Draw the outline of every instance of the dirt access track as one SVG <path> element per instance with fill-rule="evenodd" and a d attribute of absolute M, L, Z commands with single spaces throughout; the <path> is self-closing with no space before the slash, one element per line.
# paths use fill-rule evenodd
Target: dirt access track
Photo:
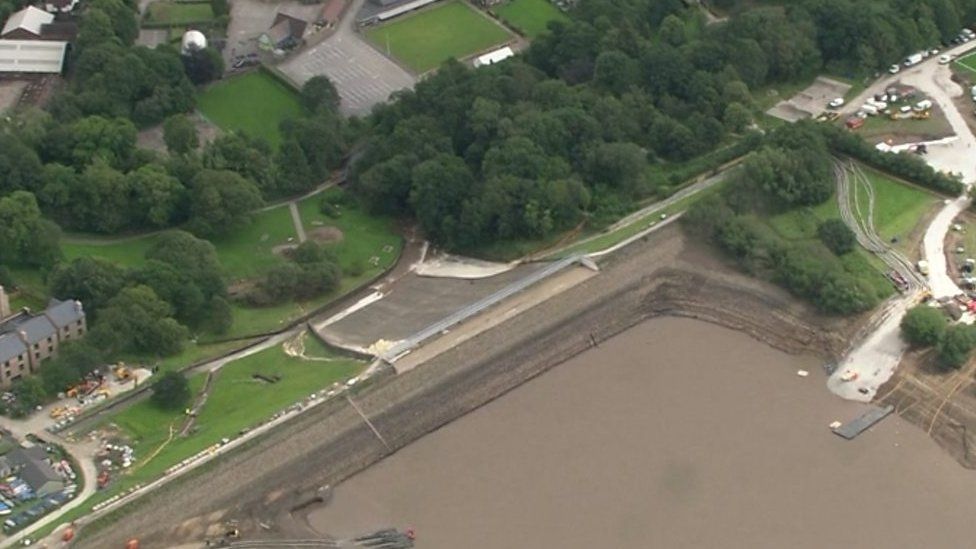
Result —
<path fill-rule="evenodd" d="M 669 226 L 602 260 L 600 273 L 437 356 L 409 372 L 396 376 L 389 374 L 355 392 L 354 400 L 384 440 L 378 438 L 349 402 L 340 398 L 314 409 L 240 451 L 168 485 L 83 530 L 77 547 L 100 548 L 122 547 L 127 539 L 137 535 L 145 548 L 168 547 L 200 541 L 226 520 L 236 520 L 247 539 L 309 536 L 297 510 L 310 500 L 319 500 L 319 487 L 334 485 L 437 428 L 477 408 L 565 360 L 649 317 L 670 315 L 697 318 L 742 331 L 787 352 L 813 352 L 829 360 L 841 355 L 865 318 L 848 319 L 824 318 L 777 288 L 739 273 L 710 249 L 689 240 L 677 226 Z"/>

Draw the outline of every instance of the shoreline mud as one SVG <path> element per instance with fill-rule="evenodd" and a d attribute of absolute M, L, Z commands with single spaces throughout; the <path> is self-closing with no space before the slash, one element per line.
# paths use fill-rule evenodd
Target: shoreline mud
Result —
<path fill-rule="evenodd" d="M 849 319 L 822 316 L 778 288 L 738 272 L 712 250 L 692 241 L 674 226 L 659 231 L 600 261 L 600 273 L 425 362 L 422 366 L 396 377 L 391 374 L 359 390 L 352 398 L 384 438 L 381 442 L 349 402 L 341 399 L 319 406 L 239 451 L 153 493 L 82 531 L 77 547 L 122 547 L 128 538 L 139 537 L 143 547 L 166 547 L 200 541 L 232 519 L 251 539 L 288 537 L 308 531 L 303 516 L 309 499 L 438 428 L 478 408 L 583 351 L 647 319 L 662 316 L 688 317 L 735 329 L 784 352 L 814 354 L 832 362 L 848 348 L 851 339 L 869 319 L 865 316 Z"/>

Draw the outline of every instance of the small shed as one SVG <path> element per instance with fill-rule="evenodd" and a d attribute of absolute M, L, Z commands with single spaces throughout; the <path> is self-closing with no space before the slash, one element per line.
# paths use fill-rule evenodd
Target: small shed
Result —
<path fill-rule="evenodd" d="M 506 46 L 477 57 L 474 61 L 474 66 L 477 67 L 494 64 L 514 56 L 513 50 L 510 47 Z"/>

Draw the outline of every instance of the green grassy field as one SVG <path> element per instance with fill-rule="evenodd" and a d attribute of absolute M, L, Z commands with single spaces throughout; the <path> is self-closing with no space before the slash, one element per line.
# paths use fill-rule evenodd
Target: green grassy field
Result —
<path fill-rule="evenodd" d="M 282 259 L 274 253 L 275 246 L 289 243 L 289 238 L 293 240 L 297 238 L 287 206 L 282 206 L 254 214 L 250 225 L 232 234 L 212 239 L 221 263 L 228 278 L 233 279 L 249 278 L 260 274 L 269 267 Z M 155 241 L 156 235 L 119 240 L 104 239 L 100 242 L 97 237 L 68 237 L 62 244 L 62 249 L 67 259 L 82 257 L 99 257 L 128 268 L 137 267 L 143 263 L 145 254 Z"/>
<path fill-rule="evenodd" d="M 195 22 L 207 21 L 214 18 L 213 11 L 209 2 L 187 3 L 180 3 L 162 0 L 149 4 L 146 14 L 146 21 L 157 23 L 167 23 L 175 26 Z"/>
<path fill-rule="evenodd" d="M 274 253 L 274 247 L 292 242 L 297 243 L 297 235 L 287 206 L 281 206 L 253 215 L 251 224 L 242 229 L 231 234 L 212 239 L 221 263 L 229 278 L 234 279 L 250 278 L 259 275 L 275 264 L 284 260 Z"/>
<path fill-rule="evenodd" d="M 310 335 L 304 334 L 305 355 L 312 360 L 288 356 L 279 345 L 225 365 L 216 376 L 212 390 L 198 417 L 192 434 L 184 438 L 174 435 L 170 440 L 170 428 L 178 432 L 186 418 L 182 411 L 162 411 L 145 399 L 115 415 L 111 420 L 130 442 L 136 452 L 136 462 L 130 471 L 109 489 L 109 495 L 137 483 L 144 483 L 158 477 L 169 467 L 217 443 L 224 437 L 233 438 L 243 429 L 252 427 L 270 418 L 274 413 L 300 401 L 311 393 L 354 376 L 362 370 L 364 363 L 333 354 Z M 198 374 L 189 379 L 195 396 L 204 385 L 205 374 Z M 280 376 L 279 382 L 269 383 L 255 379 L 254 373 L 269 377 Z"/>
<path fill-rule="evenodd" d="M 919 119 L 893 120 L 885 116 L 870 116 L 865 119 L 865 124 L 857 131 L 863 139 L 872 140 L 897 136 L 912 136 L 910 140 L 933 140 L 949 136 L 953 134 L 952 128 L 945 116 L 939 108 L 933 108 L 931 117 L 927 119 Z"/>
<path fill-rule="evenodd" d="M 939 205 L 941 198 L 920 188 L 901 183 L 877 171 L 866 169 L 863 171 L 873 184 L 875 191 L 874 223 L 879 235 L 888 242 L 896 236 L 901 243 L 911 247 L 912 235 L 920 236 L 919 226 L 926 215 Z M 866 196 L 862 196 L 858 198 L 865 204 Z"/>
<path fill-rule="evenodd" d="M 325 246 L 335 254 L 346 275 L 356 277 L 359 270 L 369 278 L 393 264 L 399 255 L 402 245 L 402 240 L 393 230 L 394 221 L 389 218 L 371 215 L 362 210 L 353 200 L 339 207 L 340 215 L 336 218 L 331 218 L 320 212 L 319 206 L 322 200 L 336 201 L 338 196 L 345 191 L 330 188 L 319 195 L 308 198 L 299 203 L 299 210 L 307 235 L 315 240 L 317 231 L 328 231 L 327 227 L 334 227 L 343 233 L 338 242 L 325 242 Z"/>
<path fill-rule="evenodd" d="M 198 96 L 197 104 L 200 111 L 210 120 L 225 130 L 237 131 L 266 139 L 273 147 L 277 147 L 281 140 L 279 125 L 283 120 L 301 116 L 302 109 L 295 92 L 263 71 L 255 71 L 244 75 L 231 78 L 215 83 Z"/>
<path fill-rule="evenodd" d="M 955 62 L 959 65 L 965 68 L 974 73 L 976 73 L 976 53 L 972 53 L 956 60 Z"/>
<path fill-rule="evenodd" d="M 858 278 L 861 282 L 873 289 L 878 298 L 883 299 L 894 293 L 894 289 L 883 273 L 884 265 L 875 256 L 860 248 L 840 257 L 836 256 L 823 245 L 816 234 L 818 225 L 822 222 L 832 218 L 841 218 L 835 196 L 829 201 L 814 208 L 797 209 L 764 220 L 774 233 L 783 239 L 805 244 L 810 252 L 815 254 L 825 262 L 837 262 L 844 270 Z"/>
<path fill-rule="evenodd" d="M 874 170 L 864 169 L 865 175 L 872 181 L 875 191 L 874 223 L 879 236 L 888 241 L 897 236 L 899 240 L 898 248 L 909 254 L 917 253 L 917 241 L 920 237 L 924 219 L 939 203 L 939 198 L 933 194 L 913 186 L 904 184 Z M 835 198 L 814 208 L 798 209 L 768 219 L 767 224 L 782 238 L 795 241 L 808 241 L 814 250 L 822 248 L 824 260 L 831 260 L 832 255 L 820 243 L 815 233 L 820 222 L 833 218 L 840 218 L 839 209 Z M 887 269 L 876 257 L 861 249 L 839 258 L 845 269 L 872 285 L 882 297 L 892 292 L 890 284 L 881 276 Z M 866 209 L 867 197 L 864 191 L 860 189 L 859 201 Z"/>
<path fill-rule="evenodd" d="M 80 257 L 94 257 L 101 258 L 128 268 L 138 266 L 143 263 L 145 254 L 155 241 L 154 234 L 142 237 L 122 240 L 83 236 L 68 236 L 62 242 L 62 250 L 66 259 L 70 260 Z"/>
<path fill-rule="evenodd" d="M 494 9 L 498 16 L 506 22 L 523 33 L 529 38 L 534 38 L 546 30 L 547 22 L 556 20 L 568 21 L 569 17 L 547 0 L 511 0 Z"/>
<path fill-rule="evenodd" d="M 504 29 L 462 2 L 454 1 L 401 18 L 367 31 L 366 36 L 383 51 L 387 51 L 414 71 L 421 73 L 435 68 L 448 58 L 462 58 L 507 41 L 512 37 Z"/>

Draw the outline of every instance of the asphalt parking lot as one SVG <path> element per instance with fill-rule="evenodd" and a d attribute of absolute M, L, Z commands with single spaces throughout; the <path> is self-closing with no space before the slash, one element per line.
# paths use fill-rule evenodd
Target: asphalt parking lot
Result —
<path fill-rule="evenodd" d="M 385 57 L 363 41 L 355 32 L 347 28 L 345 21 L 338 31 L 332 36 L 279 65 L 280 69 L 298 83 L 303 83 L 315 75 L 326 74 L 337 88 L 341 99 L 341 110 L 345 115 L 367 115 L 374 105 L 386 101 L 393 92 L 413 87 L 415 78 L 405 70 Z"/>

